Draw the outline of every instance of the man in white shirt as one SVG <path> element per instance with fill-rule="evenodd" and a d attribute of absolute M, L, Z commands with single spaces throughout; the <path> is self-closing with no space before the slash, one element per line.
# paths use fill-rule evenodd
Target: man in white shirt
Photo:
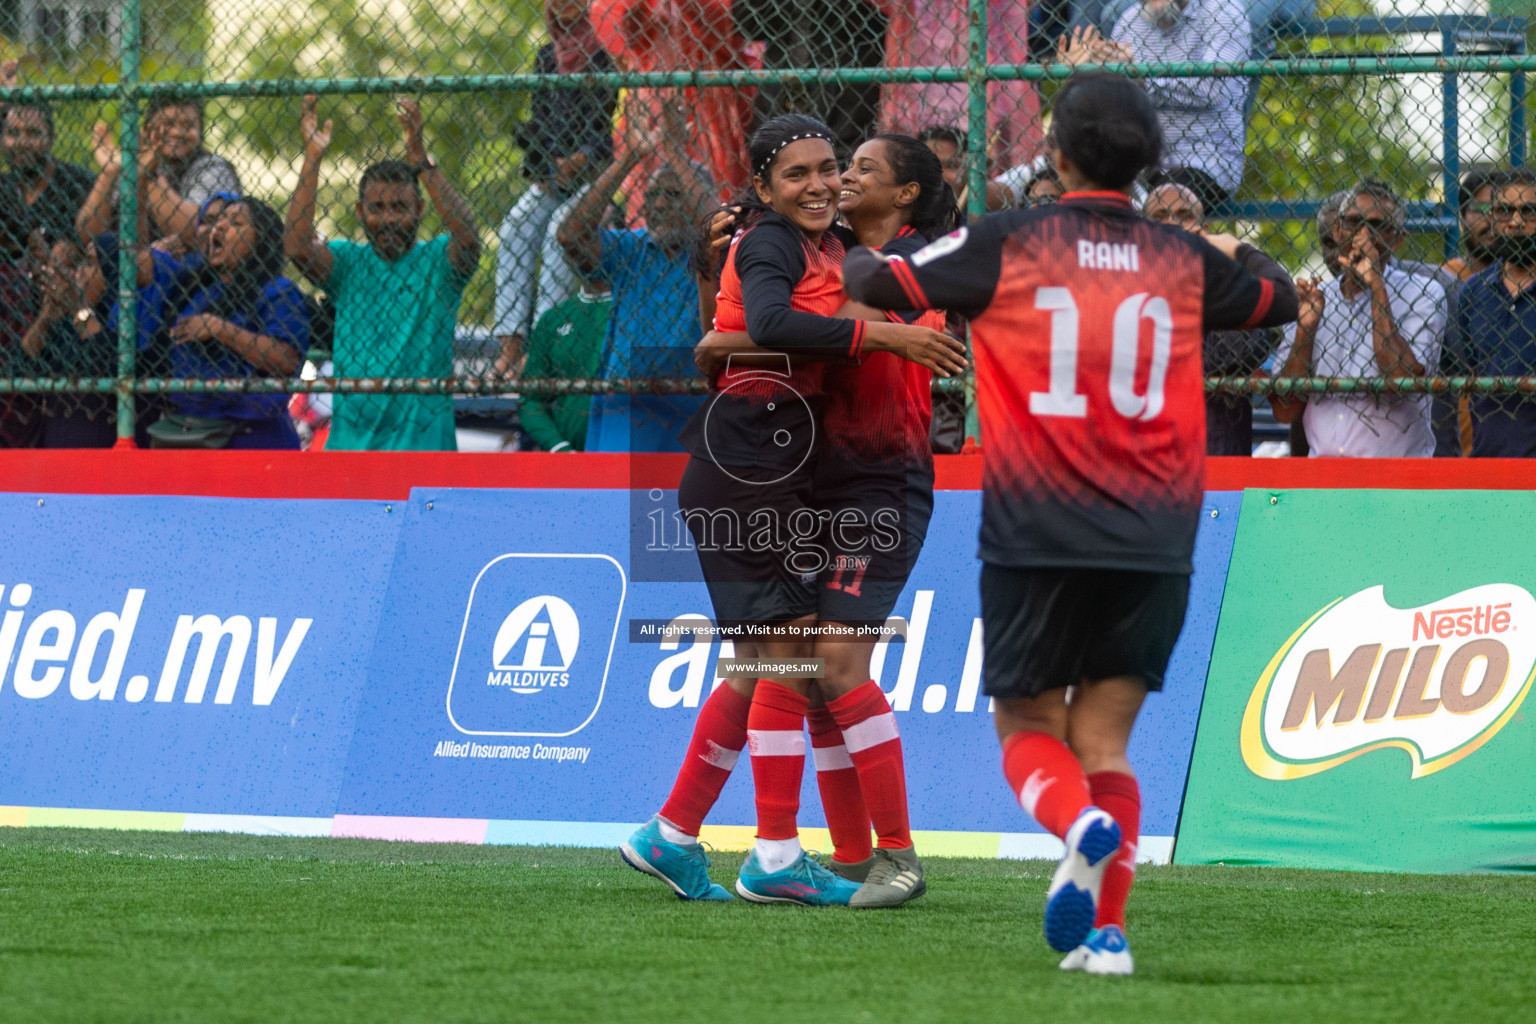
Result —
<path fill-rule="evenodd" d="M 1447 297 L 1443 284 L 1432 278 L 1410 274 L 1392 263 L 1390 240 L 1401 205 L 1378 185 L 1368 184 L 1353 190 L 1334 227 L 1342 273 L 1331 281 L 1297 280 L 1301 314 L 1277 353 L 1278 377 L 1422 377 L 1435 372 L 1447 324 Z M 1270 399 L 1278 421 L 1289 423 L 1301 415 L 1312 456 L 1427 457 L 1435 452 L 1428 394 L 1382 394 L 1376 395 L 1297 395 Z"/>

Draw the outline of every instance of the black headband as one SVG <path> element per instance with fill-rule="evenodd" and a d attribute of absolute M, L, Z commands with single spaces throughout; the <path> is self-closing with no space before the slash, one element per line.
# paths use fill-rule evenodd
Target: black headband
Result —
<path fill-rule="evenodd" d="M 769 153 L 754 171 L 759 177 L 765 176 L 779 153 L 789 145 L 795 142 L 807 139 L 816 138 L 822 139 L 830 143 L 834 141 L 830 132 L 817 130 L 794 135 L 785 139 Z"/>

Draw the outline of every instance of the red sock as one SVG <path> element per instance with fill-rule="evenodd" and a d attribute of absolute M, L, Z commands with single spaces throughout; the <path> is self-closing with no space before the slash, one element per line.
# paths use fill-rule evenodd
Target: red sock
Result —
<path fill-rule="evenodd" d="M 757 810 L 757 838 L 774 840 L 798 838 L 796 821 L 805 755 L 804 721 L 808 702 L 807 698 L 775 682 L 759 680 L 754 693 L 748 719 L 748 743 L 751 755 Z"/>
<path fill-rule="evenodd" d="M 1046 733 L 1025 730 L 1009 736 L 1003 745 L 1003 765 L 1005 774 L 1022 807 L 1050 832 L 1063 839 L 1076 818 L 1091 802 L 1087 781 L 1078 760 L 1065 743 Z"/>
<path fill-rule="evenodd" d="M 819 789 L 828 826 L 834 847 L 834 859 L 846 864 L 857 863 L 871 857 L 871 830 L 869 816 L 860 787 L 858 772 L 849 756 L 842 733 L 829 709 L 823 707 L 808 709 L 807 714 Z"/>
<path fill-rule="evenodd" d="M 1087 777 L 1094 805 L 1108 812 L 1121 827 L 1122 842 L 1113 862 L 1105 872 L 1095 919 L 1095 928 L 1112 924 L 1125 928 L 1124 910 L 1134 877 L 1141 807 L 1138 782 L 1133 775 L 1117 772 L 1098 772 Z"/>
<path fill-rule="evenodd" d="M 685 833 L 697 836 L 704 820 L 718 798 L 746 743 L 750 699 L 738 693 L 726 683 L 714 690 L 701 707 L 684 761 L 668 799 L 661 810 L 661 816 Z"/>
<path fill-rule="evenodd" d="M 881 848 L 909 848 L 913 845 L 910 833 L 902 751 L 896 720 L 883 691 L 871 681 L 828 703 L 827 707 L 842 732 L 849 756 L 857 771 L 860 788 Z"/>

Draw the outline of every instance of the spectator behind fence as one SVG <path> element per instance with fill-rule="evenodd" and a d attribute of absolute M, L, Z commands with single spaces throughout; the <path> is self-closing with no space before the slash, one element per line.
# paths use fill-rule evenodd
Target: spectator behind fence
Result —
<path fill-rule="evenodd" d="M 886 46 L 887 67 L 965 66 L 968 60 L 970 23 L 967 0 L 884 0 L 891 17 Z M 988 123 L 986 134 L 989 152 L 976 155 L 986 164 L 989 177 L 998 169 L 1029 162 L 1041 152 L 1044 133 L 1037 89 L 1031 81 L 987 82 Z M 968 123 L 969 89 L 965 82 L 948 83 L 887 83 L 881 86 L 881 125 L 883 130 L 915 135 L 934 122 L 963 126 Z M 1013 0 L 987 0 L 988 58 L 990 63 L 1023 64 L 1028 62 L 1029 4 Z"/>
<path fill-rule="evenodd" d="M 1446 326 L 1441 348 L 1442 358 L 1459 352 L 1461 344 L 1459 333 L 1457 310 L 1462 281 L 1438 264 L 1402 259 L 1396 255 L 1406 239 L 1406 212 L 1399 197 L 1384 183 L 1367 178 L 1352 193 L 1361 218 L 1378 232 L 1391 253 L 1393 266 L 1416 277 L 1437 281 L 1444 290 L 1446 306 Z M 1433 395 L 1430 400 L 1432 429 L 1436 439 L 1435 456 L 1458 457 L 1462 455 L 1456 398 L 1448 395 Z"/>
<path fill-rule="evenodd" d="M 1230 197 L 1242 180 L 1246 131 L 1246 82 L 1238 77 L 1150 78 L 1143 83 L 1157 109 L 1165 140 L 1162 179 L 1191 188 L 1208 210 Z M 1242 0 L 1144 0 L 1136 7 L 1123 13 L 1109 40 L 1103 39 L 1096 28 L 1078 29 L 1062 37 L 1061 58 L 1069 64 L 1123 62 L 1233 62 L 1249 59 L 1252 33 Z"/>
<path fill-rule="evenodd" d="M 1390 256 L 1394 232 L 1401 232 L 1401 207 L 1385 201 L 1368 183 L 1353 191 L 1334 226 L 1342 275 L 1332 281 L 1299 280 L 1300 314 L 1277 353 L 1278 377 L 1424 377 L 1437 368 L 1448 321 L 1445 288 L 1434 278 L 1415 276 L 1395 265 Z M 1336 394 L 1271 396 L 1277 420 L 1288 423 L 1301 416 L 1311 456 L 1428 457 L 1435 452 L 1428 394 L 1382 394 L 1356 397 Z"/>
<path fill-rule="evenodd" d="M 760 62 L 736 28 L 729 0 L 591 0 L 590 13 L 593 27 L 606 50 L 629 72 L 737 70 L 757 67 Z M 624 116 L 626 120 L 643 107 L 650 118 L 660 117 L 663 106 L 686 110 L 685 146 L 689 158 L 711 169 L 718 183 L 741 186 L 749 179 L 745 140 L 752 117 L 752 90 L 748 88 L 685 88 L 678 90 L 641 87 L 627 90 Z M 647 164 L 638 180 L 645 181 L 656 168 Z M 626 182 L 627 191 L 640 192 L 636 181 Z"/>
<path fill-rule="evenodd" d="M 603 371 L 604 378 L 656 377 L 693 378 L 692 348 L 701 337 L 697 312 L 698 297 L 688 259 L 696 228 L 707 212 L 713 187 L 706 172 L 689 161 L 680 146 L 661 143 L 662 136 L 680 138 L 676 123 L 670 129 L 639 120 L 632 124 L 617 159 L 600 176 L 559 229 L 559 240 L 578 269 L 587 277 L 603 279 L 613 291 Z M 697 396 L 617 395 L 594 396 L 586 446 L 587 451 L 681 451 L 676 435 L 702 401 Z M 645 228 L 603 229 L 599 227 L 618 187 L 638 164 L 660 158 L 660 168 L 652 173 L 642 198 Z"/>
<path fill-rule="evenodd" d="M 117 265 L 102 266 L 103 252 L 94 245 L 87 252 L 71 237 L 65 237 L 38 254 L 32 273 L 41 297 L 37 315 L 20 343 L 30 361 L 27 377 L 105 378 L 117 376 L 117 347 L 114 339 L 100 328 L 112 306 L 109 282 L 117 280 Z M 39 443 L 44 448 L 110 448 L 116 443 L 115 396 L 107 392 L 48 395 L 42 401 L 42 432 Z M 108 244 L 105 258 L 116 260 L 116 246 Z"/>
<path fill-rule="evenodd" d="M 6 158 L 7 172 L 0 176 L 3 186 L 16 192 L 26 209 L 30 226 L 44 229 L 47 244 L 76 238 L 75 219 L 90 192 L 94 176 L 85 168 L 60 160 L 53 155 L 55 136 L 53 113 L 48 103 L 39 100 L 12 104 L 5 108 L 0 140 Z"/>
<path fill-rule="evenodd" d="M 281 271 L 285 263 L 283 218 L 268 206 L 247 196 L 225 205 L 211 229 L 205 258 L 181 274 L 162 311 L 168 322 L 172 373 L 178 379 L 253 379 L 294 376 L 302 363 L 309 341 L 309 310 L 301 291 Z M 148 429 L 152 447 L 256 449 L 298 449 L 299 439 L 287 412 L 286 393 L 173 395 L 173 410 Z"/>
<path fill-rule="evenodd" d="M 1529 376 L 1536 373 L 1536 172 L 1521 168 L 1506 173 L 1494 187 L 1491 212 L 1495 227 L 1486 249 L 1496 262 L 1466 282 L 1459 311 L 1463 349 L 1447 360 L 1446 373 L 1487 376 Z M 1470 400 L 1472 457 L 1536 457 L 1536 411 L 1527 395 L 1474 395 Z"/>
<path fill-rule="evenodd" d="M 1458 208 L 1463 255 L 1452 259 L 1442 268 L 1460 280 L 1465 281 L 1489 268 L 1494 262 L 1495 225 L 1490 213 L 1494 187 L 1500 177 L 1497 171 L 1473 171 L 1463 176 L 1458 189 Z"/>
<path fill-rule="evenodd" d="M 517 143 L 523 152 L 523 173 L 531 183 L 500 224 L 496 267 L 494 331 L 501 349 L 494 370 L 501 375 L 517 375 L 529 329 L 545 312 L 575 295 L 579 282 L 555 239 L 555 231 L 598 170 L 612 161 L 612 137 L 617 91 L 601 87 L 569 90 L 543 90 L 532 93 L 528 119 L 518 131 Z M 597 38 L 587 14 L 587 0 L 546 0 L 546 25 L 552 40 L 536 52 L 536 73 L 564 75 L 611 72 L 614 63 Z"/>
<path fill-rule="evenodd" d="M 955 193 L 958 206 L 964 212 L 967 208 L 969 169 L 968 141 L 965 132 L 958 128 L 945 125 L 933 125 L 923 129 L 917 136 L 940 161 L 945 181 Z M 1014 197 L 1008 186 L 996 181 L 988 181 L 986 196 L 986 211 L 991 212 L 1008 208 L 1014 204 Z"/>
<path fill-rule="evenodd" d="M 602 282 L 584 282 L 576 295 L 558 304 L 538 318 L 529 341 L 526 376 L 531 379 L 582 379 L 595 377 L 601 366 L 612 301 L 611 291 Z M 541 450 L 553 452 L 584 451 L 592 399 L 585 395 L 523 395 L 519 407 L 521 426 Z"/>
<path fill-rule="evenodd" d="M 332 138 L 332 121 L 318 122 L 315 96 L 305 96 L 301 120 L 304 156 L 298 185 L 288 210 L 285 251 L 309 280 L 326 289 L 335 304 L 333 351 L 336 377 L 451 379 L 456 318 L 462 294 L 480 259 L 480 242 L 473 213 L 426 150 L 421 110 L 414 99 L 396 99 L 408 163 L 392 160 L 374 164 L 363 171 L 355 210 L 369 241 L 365 244 L 347 240 L 320 241 L 313 228 L 320 164 Z M 336 394 L 328 450 L 457 450 L 452 405 L 448 395 L 384 395 Z M 424 209 L 420 181 L 448 231 L 424 243 L 417 238 Z"/>
<path fill-rule="evenodd" d="M 1203 339 L 1203 371 L 1206 376 L 1249 377 L 1259 374 L 1278 343 L 1279 330 L 1270 328 L 1208 332 Z M 1208 455 L 1251 456 L 1253 448 L 1253 405 L 1249 395 L 1208 394 L 1205 400 Z M 1143 202 L 1142 213 L 1151 220 L 1172 225 L 1195 234 L 1206 235 L 1203 207 L 1194 192 L 1185 186 L 1168 183 L 1153 188 Z M 1273 278 L 1281 269 L 1276 262 L 1251 245 L 1240 244 L 1233 259 L 1261 279 Z"/>
<path fill-rule="evenodd" d="M 888 17 L 893 0 L 849 0 L 832 8 L 807 0 L 734 0 L 730 10 L 744 39 L 763 42 L 764 69 L 878 67 L 885 61 Z M 761 124 L 783 114 L 801 113 L 823 120 L 834 132 L 839 158 L 846 160 L 865 139 L 876 132 L 880 115 L 882 85 L 870 82 L 807 81 L 767 83 L 757 86 L 754 107 L 756 123 Z M 906 0 L 894 0 L 897 8 Z"/>
<path fill-rule="evenodd" d="M 28 234 L 27 215 L 19 196 L 7 190 L 0 190 L 0 376 L 23 376 L 27 359 L 20 345 L 31 321 L 36 300 L 29 275 L 29 258 L 25 242 Z M 13 392 L 0 394 L 0 448 L 36 447 L 40 438 L 42 422 L 39 403 L 34 395 Z"/>
<path fill-rule="evenodd" d="M 204 148 L 204 112 L 200 101 L 162 96 L 150 100 L 145 113 L 138 179 L 139 187 L 140 239 L 178 235 L 188 247 L 193 246 L 198 211 L 210 196 L 220 192 L 241 193 L 241 183 L 231 162 Z M 94 150 L 100 172 L 75 223 L 83 239 L 112 229 L 120 193 L 121 153 L 106 124 L 98 121 L 94 130 Z"/>

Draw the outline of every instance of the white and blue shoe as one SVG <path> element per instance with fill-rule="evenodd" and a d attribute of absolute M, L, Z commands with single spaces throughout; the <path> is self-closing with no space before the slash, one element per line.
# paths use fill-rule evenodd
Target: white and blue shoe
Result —
<path fill-rule="evenodd" d="M 1092 928 L 1104 874 L 1120 845 L 1121 833 L 1119 826 L 1108 813 L 1091 805 L 1079 815 L 1065 837 L 1065 852 L 1049 886 L 1044 917 L 1044 933 L 1050 947 L 1059 952 L 1071 952 L 1083 944 Z"/>
<path fill-rule="evenodd" d="M 708 874 L 709 860 L 701 844 L 682 845 L 670 842 L 662 836 L 657 819 L 653 818 L 634 833 L 620 848 L 621 857 L 630 866 L 667 884 L 681 899 L 703 901 L 733 901 L 731 894 L 722 886 L 711 881 Z"/>
<path fill-rule="evenodd" d="M 1066 971 L 1080 970 L 1090 974 L 1127 976 L 1133 974 L 1134 964 L 1127 940 L 1121 928 L 1115 924 L 1092 930 L 1082 944 L 1066 955 L 1059 968 Z"/>

